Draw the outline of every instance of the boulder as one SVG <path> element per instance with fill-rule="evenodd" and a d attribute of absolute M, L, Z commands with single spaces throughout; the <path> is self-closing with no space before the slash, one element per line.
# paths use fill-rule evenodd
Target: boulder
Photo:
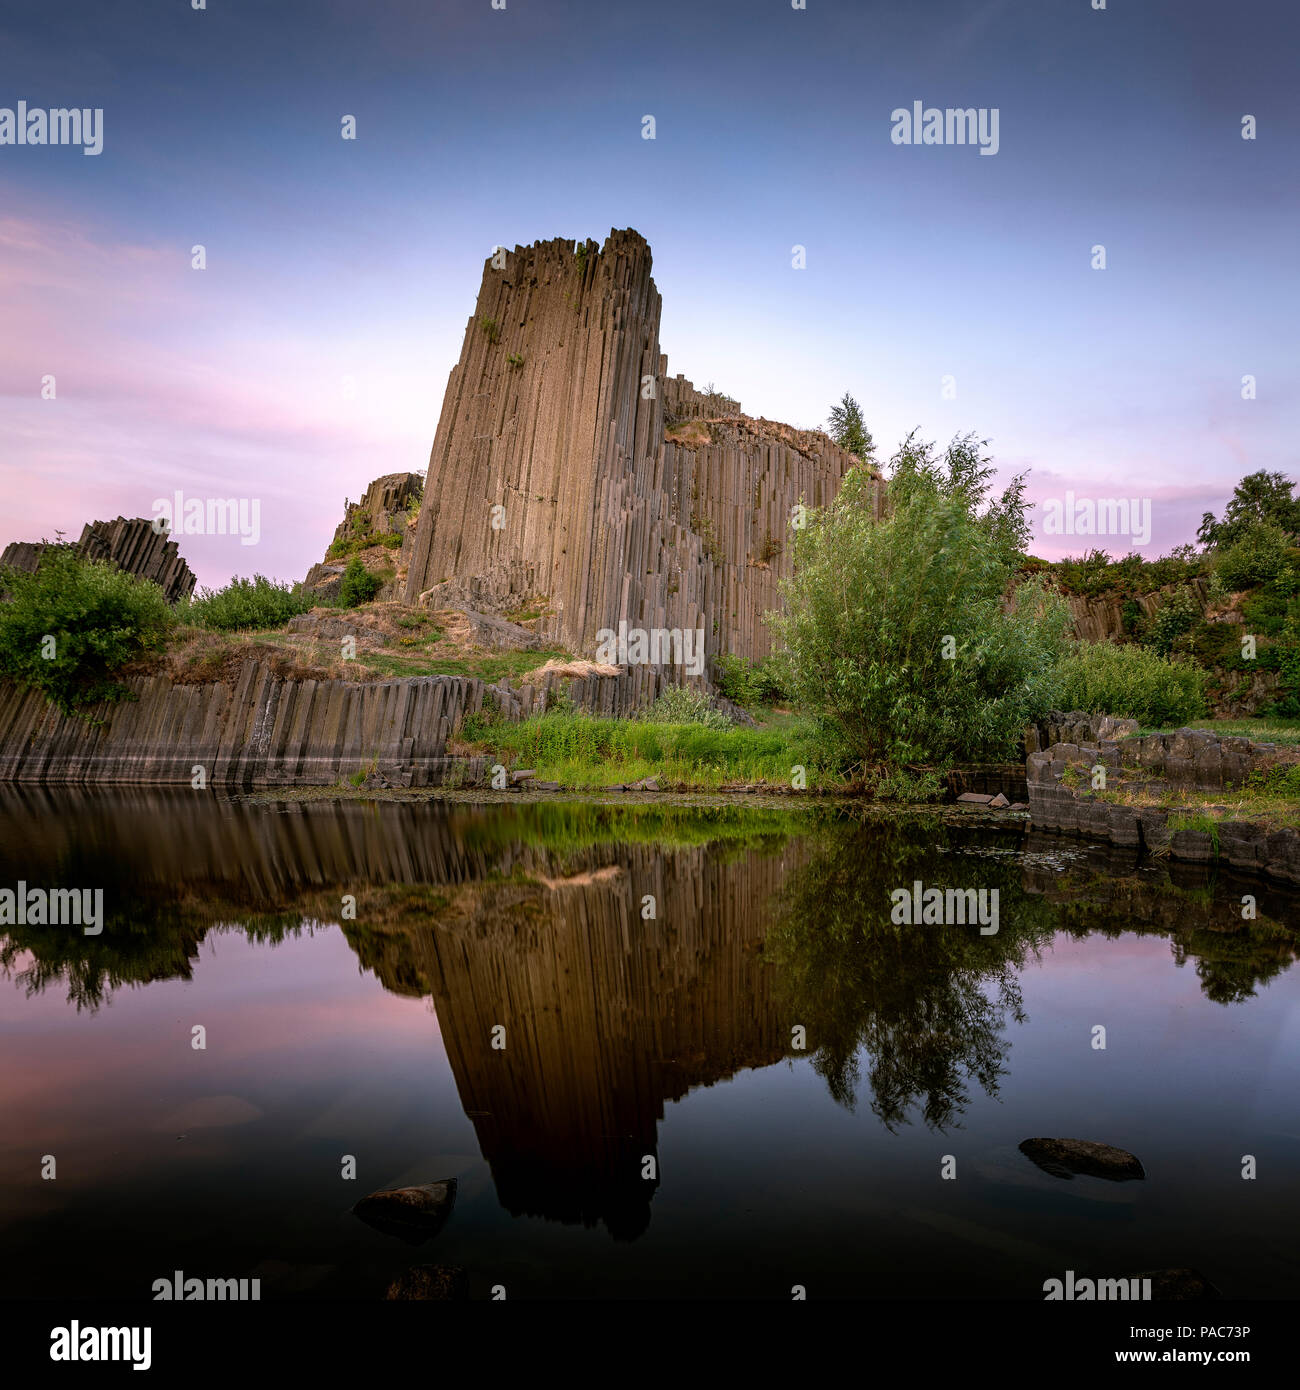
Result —
<path fill-rule="evenodd" d="M 1139 1160 L 1131 1153 L 1105 1144 L 1068 1138 L 1031 1138 L 1019 1144 L 1020 1151 L 1040 1168 L 1053 1176 L 1071 1180 L 1076 1175 L 1094 1176 L 1113 1181 L 1144 1179 L 1145 1173 Z"/>
<path fill-rule="evenodd" d="M 516 650 L 523 651 L 544 649 L 549 643 L 529 629 L 500 617 L 468 609 L 447 608 L 435 611 L 434 616 L 450 638 L 460 645 L 497 651 Z"/>
<path fill-rule="evenodd" d="M 437 1235 L 450 1215 L 455 1199 L 458 1180 L 451 1178 L 433 1183 L 374 1192 L 361 1199 L 352 1209 L 356 1216 L 376 1229 L 414 1244 L 421 1244 Z"/>

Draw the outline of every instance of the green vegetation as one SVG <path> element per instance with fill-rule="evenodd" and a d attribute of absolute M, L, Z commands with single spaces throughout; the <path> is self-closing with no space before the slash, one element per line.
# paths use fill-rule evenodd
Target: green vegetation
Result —
<path fill-rule="evenodd" d="M 867 781 L 918 763 L 942 768 L 954 762 L 1012 756 L 1026 726 L 1051 708 L 1058 698 L 1057 663 L 1065 651 L 1068 614 L 1065 603 L 1033 578 L 1019 583 L 1010 606 L 1004 603 L 1028 539 L 1022 477 L 1014 478 L 999 499 L 989 499 L 993 469 L 974 435 L 958 436 L 939 457 L 912 432 L 892 460 L 889 517 L 874 520 L 866 468 L 851 469 L 837 498 L 795 533 L 795 576 L 782 586 L 788 611 L 768 618 L 784 645 L 795 705 L 819 721 L 829 757 L 853 763 Z"/>
<path fill-rule="evenodd" d="M 1060 705 L 1065 709 L 1135 718 L 1143 725 L 1183 724 L 1204 714 L 1206 674 L 1187 659 L 1161 656 L 1141 646 L 1079 642 L 1059 665 Z"/>
<path fill-rule="evenodd" d="M 718 709 L 708 693 L 682 686 L 669 686 L 651 706 L 639 713 L 638 718 L 644 722 L 677 725 L 695 724 L 712 729 L 727 729 L 733 727 L 733 722 L 722 710 Z"/>
<path fill-rule="evenodd" d="M 827 433 L 837 444 L 865 464 L 874 463 L 876 447 L 870 432 L 866 427 L 859 404 L 852 395 L 846 392 L 839 403 L 830 407 Z"/>
<path fill-rule="evenodd" d="M 444 675 L 476 678 L 487 683 L 495 683 L 505 679 L 516 681 L 548 660 L 568 660 L 571 654 L 559 648 L 536 651 L 472 652 L 457 656 L 445 657 L 428 650 L 408 655 L 379 651 L 366 651 L 363 655 L 365 666 L 386 678 Z M 427 641 L 430 646 L 441 638 L 441 632 L 435 628 Z"/>
<path fill-rule="evenodd" d="M 1229 550 L 1259 527 L 1276 528 L 1289 537 L 1300 536 L 1300 498 L 1295 497 L 1292 482 L 1283 473 L 1260 470 L 1241 479 L 1227 505 L 1222 521 L 1216 520 L 1212 513 L 1205 512 L 1197 537 L 1205 546 L 1222 551 Z"/>
<path fill-rule="evenodd" d="M 498 323 L 494 318 L 485 317 L 480 320 L 480 327 L 490 343 L 494 344 L 499 340 L 500 332 L 500 327 Z"/>
<path fill-rule="evenodd" d="M 85 559 L 71 544 L 47 544 L 34 574 L 12 569 L 0 573 L 0 587 L 7 592 L 7 601 L 0 603 L 0 675 L 42 692 L 63 714 L 84 714 L 87 705 L 121 698 L 128 692 L 116 675 L 131 660 L 163 648 L 175 619 L 160 587 L 128 574 L 108 562 Z"/>
<path fill-rule="evenodd" d="M 1111 593 L 1129 596 L 1150 594 L 1169 585 L 1183 584 L 1209 573 L 1210 560 L 1197 554 L 1191 545 L 1175 548 L 1167 555 L 1150 561 L 1135 551 L 1117 561 L 1101 550 L 1088 551 L 1082 558 L 1068 558 L 1049 565 L 1040 561 L 1028 562 L 1026 567 L 1049 574 L 1054 584 L 1064 592 L 1090 597 Z"/>
<path fill-rule="evenodd" d="M 507 355 L 507 362 L 511 367 L 518 368 L 523 366 L 525 358 L 522 355 L 515 353 L 511 353 Z"/>
<path fill-rule="evenodd" d="M 275 582 L 259 574 L 249 579 L 235 576 L 226 587 L 216 590 L 204 588 L 197 597 L 179 611 L 183 619 L 198 626 L 220 631 L 229 631 L 283 627 L 293 616 L 308 611 L 313 602 L 302 594 L 301 586 Z"/>
<path fill-rule="evenodd" d="M 1210 731 L 1220 737 L 1244 737 L 1260 742 L 1271 742 L 1281 745 L 1300 744 L 1300 719 L 1256 716 L 1248 719 L 1228 719 L 1196 720 L 1193 727 Z M 1175 723 L 1149 726 L 1145 724 L 1139 732 L 1143 735 L 1154 733 L 1171 733 L 1186 725 Z"/>
<path fill-rule="evenodd" d="M 790 787 L 796 766 L 806 768 L 807 787 L 814 789 L 842 786 L 842 778 L 822 759 L 812 725 L 806 721 L 793 722 L 780 729 L 717 728 L 697 723 L 666 724 L 645 720 L 623 720 L 549 713 L 517 723 L 497 722 L 483 714 L 465 718 L 458 736 L 507 765 L 533 768 L 540 779 L 557 781 L 567 787 L 598 787 L 657 775 L 668 784 L 712 789 L 730 783 L 765 783 Z"/>
<path fill-rule="evenodd" d="M 373 599 L 385 582 L 382 576 L 366 569 L 359 557 L 353 556 L 348 562 L 341 582 L 339 595 L 342 606 L 348 608 L 354 608 Z"/>
<path fill-rule="evenodd" d="M 770 657 L 762 661 L 755 661 L 729 654 L 723 654 L 715 659 L 714 680 L 720 694 L 746 709 L 751 710 L 779 703 L 787 698 L 786 689 L 788 674 L 779 658 Z"/>

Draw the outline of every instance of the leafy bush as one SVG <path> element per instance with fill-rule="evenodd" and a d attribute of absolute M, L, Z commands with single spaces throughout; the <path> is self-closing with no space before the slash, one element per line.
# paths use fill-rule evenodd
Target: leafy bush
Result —
<path fill-rule="evenodd" d="M 185 619 L 199 626 L 224 631 L 258 628 L 274 628 L 284 626 L 290 618 L 309 609 L 312 603 L 302 592 L 301 586 L 275 582 L 259 574 L 250 579 L 235 576 L 230 584 L 219 590 L 205 589 L 181 611 Z"/>
<path fill-rule="evenodd" d="M 684 686 L 669 686 L 651 706 L 637 715 L 641 721 L 664 724 L 697 724 L 717 730 L 732 728 L 732 720 L 722 711 L 716 708 L 707 693 Z"/>
<path fill-rule="evenodd" d="M 1143 638 L 1144 643 L 1162 656 L 1168 656 L 1176 650 L 1186 650 L 1190 644 L 1188 637 L 1200 619 L 1200 610 L 1189 588 L 1180 588 L 1175 590 L 1156 611 L 1152 617 Z"/>
<path fill-rule="evenodd" d="M 873 516 L 868 474 L 851 469 L 836 499 L 795 532 L 795 576 L 782 586 L 788 611 L 768 617 L 787 650 L 791 695 L 800 707 L 819 718 L 832 747 L 869 768 L 1006 756 L 1017 747 L 1025 726 L 1051 707 L 1057 697 L 1055 667 L 1066 648 L 1067 606 L 1033 579 L 1017 587 L 1012 604 L 1003 603 L 1021 562 L 1025 507 L 1018 478 L 997 502 L 986 503 L 990 470 L 961 438 L 948 450 L 947 469 L 909 439 L 896 457 L 890 484 L 891 515 L 878 522 Z"/>
<path fill-rule="evenodd" d="M 1181 724 L 1205 714 L 1206 673 L 1184 657 L 1165 657 L 1147 648 L 1131 645 L 1079 642 L 1058 666 L 1061 708 L 1092 713 L 1104 713 L 1136 719 L 1146 728 Z"/>
<path fill-rule="evenodd" d="M 715 659 L 714 679 L 720 694 L 746 709 L 776 703 L 786 698 L 784 673 L 779 659 L 771 657 L 763 661 L 755 661 L 730 654 L 722 654 Z"/>
<path fill-rule="evenodd" d="M 344 607 L 353 608 L 372 600 L 383 585 L 383 580 L 381 576 L 366 569 L 358 557 L 354 556 L 348 562 L 340 586 L 340 601 Z"/>
<path fill-rule="evenodd" d="M 56 544 L 45 548 L 35 574 L 10 569 L 0 574 L 0 585 L 8 592 L 8 601 L 0 604 L 0 674 L 31 688 L 41 690 L 63 714 L 79 713 L 82 706 L 123 697 L 127 689 L 113 676 L 123 665 L 145 653 L 163 648 L 175 618 L 162 590 L 152 582 L 130 575 L 108 562 L 87 560 L 72 545 Z"/>
<path fill-rule="evenodd" d="M 1254 526 L 1244 533 L 1232 546 L 1217 557 L 1216 568 L 1221 580 L 1229 589 L 1237 590 L 1268 582 L 1278 577 L 1287 564 L 1288 536 L 1277 526 L 1265 523 Z"/>

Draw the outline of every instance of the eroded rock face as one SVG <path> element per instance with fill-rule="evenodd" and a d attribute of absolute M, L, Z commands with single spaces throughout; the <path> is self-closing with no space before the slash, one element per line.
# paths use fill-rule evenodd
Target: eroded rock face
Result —
<path fill-rule="evenodd" d="M 446 390 L 404 589 L 405 602 L 503 615 L 544 599 L 537 635 L 582 656 L 595 654 L 599 630 L 630 627 L 702 630 L 705 653 L 764 657 L 772 639 L 762 614 L 781 605 L 778 583 L 792 571 L 788 526 L 796 504 L 818 507 L 831 500 L 855 459 L 824 435 L 742 415 L 738 402 L 670 375 L 659 345 L 660 295 L 651 277 L 651 249 L 634 230 L 614 230 L 603 245 L 557 240 L 514 249 L 486 263 L 477 304 Z M 629 674 L 632 707 L 654 698 L 660 680 L 652 667 L 635 667 Z"/>
<path fill-rule="evenodd" d="M 445 1224 L 454 1205 L 458 1180 L 451 1178 L 433 1183 L 375 1192 L 361 1199 L 353 1208 L 354 1214 L 376 1229 L 414 1244 L 422 1243 L 436 1236 Z"/>
<path fill-rule="evenodd" d="M 1127 1151 L 1096 1142 L 1065 1138 L 1031 1138 L 1019 1144 L 1020 1151 L 1040 1168 L 1051 1175 L 1069 1180 L 1078 1175 L 1094 1176 L 1114 1181 L 1145 1179 L 1145 1173 L 1139 1160 Z"/>
<path fill-rule="evenodd" d="M 462 645 L 470 645 L 490 650 L 540 650 L 547 644 L 530 629 L 503 618 L 470 610 L 445 609 L 435 612 L 434 617 L 453 639 Z"/>
<path fill-rule="evenodd" d="M 151 519 L 119 517 L 112 521 L 94 521 L 85 525 L 77 546 L 81 553 L 91 559 L 110 561 L 122 570 L 158 584 L 169 602 L 174 604 L 191 597 L 197 579 L 179 554 L 178 545 L 164 533 L 155 532 Z M 15 542 L 7 546 L 0 560 L 0 568 L 10 566 L 33 573 L 37 567 L 44 545 L 38 542 Z"/>

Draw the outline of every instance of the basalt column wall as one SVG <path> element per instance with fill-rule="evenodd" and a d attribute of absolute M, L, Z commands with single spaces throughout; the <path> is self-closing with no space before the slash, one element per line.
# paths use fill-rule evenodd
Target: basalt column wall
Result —
<path fill-rule="evenodd" d="M 854 458 L 821 435 L 742 416 L 737 402 L 671 377 L 659 346 L 661 300 L 650 274 L 650 249 L 637 232 L 612 230 L 603 247 L 558 240 L 501 253 L 486 263 L 478 301 L 444 399 L 408 573 L 406 601 L 542 613 L 539 630 L 579 654 L 595 655 L 600 630 L 630 627 L 704 630 L 705 652 L 763 656 L 771 643 L 761 615 L 779 604 L 778 580 L 790 572 L 788 521 L 795 504 L 818 505 L 832 498 Z M 647 696 L 661 676 L 647 672 Z"/>

